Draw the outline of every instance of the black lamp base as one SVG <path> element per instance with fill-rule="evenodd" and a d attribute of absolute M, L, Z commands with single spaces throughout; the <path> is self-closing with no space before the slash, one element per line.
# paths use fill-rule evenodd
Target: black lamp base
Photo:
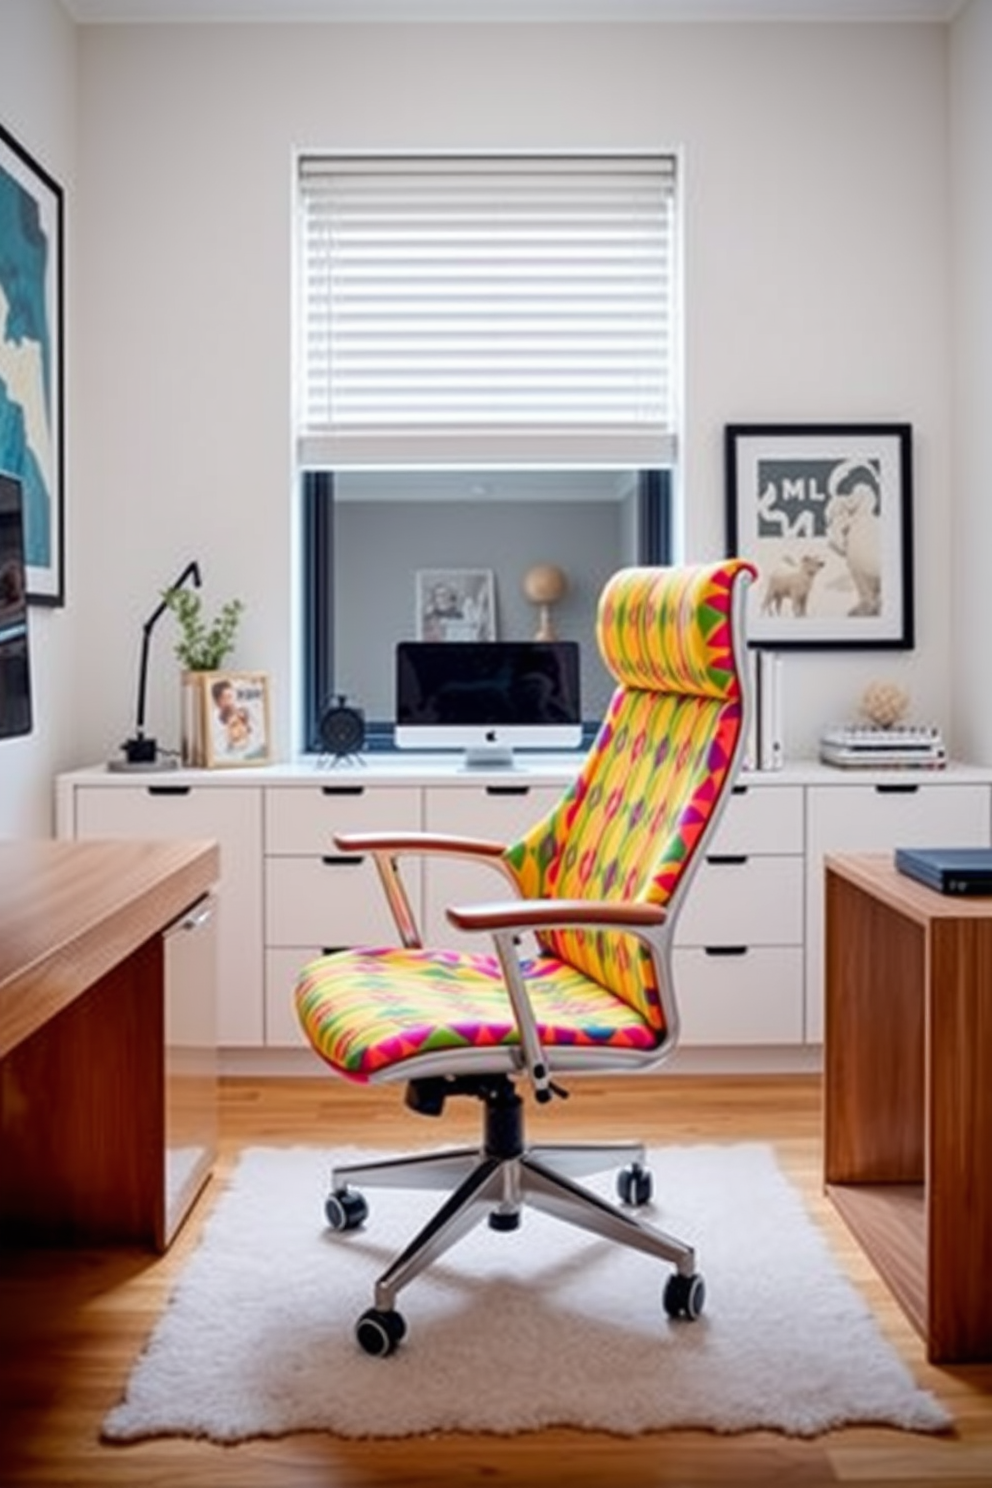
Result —
<path fill-rule="evenodd" d="M 133 765 L 147 765 L 155 762 L 157 758 L 157 741 L 153 738 L 149 738 L 139 735 L 126 740 L 123 747 L 126 762 Z"/>
<path fill-rule="evenodd" d="M 178 762 L 174 756 L 163 756 L 159 754 L 156 740 L 139 735 L 126 740 L 122 746 L 124 756 L 108 761 L 108 769 L 116 772 L 133 771 L 153 772 L 175 769 Z"/>

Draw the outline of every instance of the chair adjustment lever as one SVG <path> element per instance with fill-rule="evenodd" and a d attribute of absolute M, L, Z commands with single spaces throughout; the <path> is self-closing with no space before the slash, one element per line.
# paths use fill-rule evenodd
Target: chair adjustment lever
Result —
<path fill-rule="evenodd" d="M 543 1087 L 539 1088 L 535 1091 L 535 1098 L 538 1102 L 543 1104 L 548 1102 L 555 1096 L 567 1101 L 569 1097 L 569 1091 L 549 1080 Z"/>

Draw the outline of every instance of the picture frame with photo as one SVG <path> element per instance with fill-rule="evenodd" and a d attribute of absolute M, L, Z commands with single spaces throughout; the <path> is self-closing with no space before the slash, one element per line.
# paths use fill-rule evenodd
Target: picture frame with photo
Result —
<path fill-rule="evenodd" d="M 272 761 L 269 675 L 260 672 L 217 671 L 194 674 L 199 678 L 204 741 L 203 764 L 208 768 L 263 765 Z"/>
<path fill-rule="evenodd" d="M 912 432 L 910 424 L 734 424 L 725 426 L 727 552 L 753 560 L 760 574 L 749 595 L 748 638 L 750 645 L 772 649 L 912 649 L 914 642 L 912 499 Z"/>
<path fill-rule="evenodd" d="M 431 642 L 483 642 L 496 640 L 494 575 L 492 570 L 478 569 L 426 569 L 416 573 L 416 640 Z"/>

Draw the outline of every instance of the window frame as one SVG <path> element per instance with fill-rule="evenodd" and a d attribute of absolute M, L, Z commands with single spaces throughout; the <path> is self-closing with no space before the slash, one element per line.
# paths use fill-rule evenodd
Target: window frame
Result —
<path fill-rule="evenodd" d="M 302 508 L 303 573 L 300 622 L 302 642 L 302 733 L 304 754 L 321 754 L 320 722 L 324 711 L 341 696 L 335 685 L 334 666 L 335 629 L 334 622 L 334 471 L 311 468 L 300 473 L 300 497 Z M 637 544 L 636 563 L 665 566 L 673 561 L 673 524 L 674 471 L 669 467 L 637 471 L 636 514 Z M 366 720 L 367 747 L 374 749 L 392 749 L 393 719 Z"/>
<path fill-rule="evenodd" d="M 294 444 L 297 471 L 301 585 L 299 618 L 301 699 L 299 718 L 304 753 L 321 753 L 320 721 L 324 711 L 340 697 L 335 678 L 334 578 L 335 552 L 334 487 L 336 472 L 376 469 L 411 470 L 433 466 L 471 471 L 510 465 L 536 470 L 608 466 L 637 473 L 636 563 L 663 564 L 673 562 L 676 539 L 676 500 L 682 417 L 682 161 L 677 150 L 660 148 L 640 151 L 448 151 L 411 153 L 298 151 L 295 167 L 297 245 L 294 332 Z M 666 230 L 658 268 L 668 285 L 669 324 L 663 337 L 663 382 L 669 392 L 663 422 L 625 427 L 628 441 L 606 442 L 588 436 L 582 426 L 530 430 L 510 457 L 506 441 L 490 446 L 449 428 L 447 440 L 423 442 L 424 455 L 410 457 L 409 440 L 391 440 L 388 428 L 379 439 L 361 430 L 334 452 L 305 426 L 303 356 L 307 331 L 303 280 L 306 237 L 303 203 L 303 174 L 314 162 L 341 163 L 350 171 L 446 166 L 452 169 L 499 169 L 500 162 L 545 163 L 549 169 L 582 169 L 583 164 L 639 168 L 655 165 L 664 181 Z M 370 748 L 392 747 L 392 720 L 366 720 Z"/>

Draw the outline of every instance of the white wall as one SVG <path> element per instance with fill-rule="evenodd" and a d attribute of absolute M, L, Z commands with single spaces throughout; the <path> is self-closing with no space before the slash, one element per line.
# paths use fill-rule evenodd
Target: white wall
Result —
<path fill-rule="evenodd" d="M 56 0 L 0 0 L 0 122 L 64 188 L 67 200 L 67 299 L 71 296 L 73 279 L 71 262 L 76 93 L 76 32 Z M 53 826 L 52 775 L 77 759 L 78 723 L 74 703 L 75 636 L 70 612 L 33 606 L 29 618 L 33 667 L 33 693 L 36 727 L 31 737 L 0 742 L 0 838 L 49 835 Z M 67 453 L 71 463 L 75 427 L 69 399 L 67 413 Z M 68 515 L 69 550 L 77 529 L 75 506 L 70 504 Z M 73 598 L 76 566 L 70 560 L 69 595 Z M 68 486 L 73 502 L 75 495 L 70 466 Z M 72 347 L 71 322 L 67 330 L 68 350 Z"/>
<path fill-rule="evenodd" d="M 189 556 L 201 559 L 212 603 L 239 593 L 249 605 L 238 660 L 274 674 L 279 745 L 290 749 L 294 609 L 290 404 L 291 173 L 293 148 L 680 148 L 686 183 L 686 539 L 689 558 L 723 552 L 722 426 L 728 421 L 908 420 L 916 427 L 917 648 L 914 653 L 793 654 L 786 657 L 787 748 L 809 753 L 825 720 L 848 714 L 868 679 L 894 676 L 911 688 L 918 714 L 951 724 L 950 506 L 951 498 L 947 30 L 929 26 L 97 26 L 78 32 L 78 139 L 72 160 L 73 38 L 52 0 L 0 0 L 0 108 L 55 173 L 70 182 L 69 608 L 35 625 L 44 731 L 24 749 L 28 798 L 40 802 L 55 764 L 81 763 L 112 754 L 132 725 L 140 624 Z M 153 641 L 150 725 L 168 744 L 176 741 L 177 688 L 168 617 Z M 41 815 L 2 786 L 0 831 L 37 830 Z M 22 756 L 5 745 L 2 782 Z"/>
<path fill-rule="evenodd" d="M 201 559 L 212 599 L 241 594 L 248 606 L 239 661 L 274 674 L 279 745 L 290 748 L 293 604 L 290 442 L 291 159 L 296 146 L 368 149 L 678 147 L 684 154 L 686 197 L 686 468 L 688 557 L 720 554 L 725 536 L 721 433 L 725 421 L 910 420 L 917 430 L 918 644 L 915 654 L 837 653 L 786 658 L 787 747 L 811 752 L 823 722 L 849 713 L 868 679 L 892 675 L 910 686 L 919 714 L 949 722 L 949 451 L 946 31 L 926 25 L 271 26 L 96 26 L 81 32 L 77 441 L 73 478 L 79 634 L 85 645 L 85 700 L 76 747 L 80 762 L 111 753 L 131 721 L 137 634 L 158 592 L 193 554 Z M 167 626 L 154 643 L 151 724 L 174 739 L 175 683 Z"/>
<path fill-rule="evenodd" d="M 952 669 L 955 733 L 964 751 L 986 763 L 992 761 L 992 707 L 989 594 L 992 547 L 992 194 L 989 189 L 992 152 L 992 7 L 987 0 L 974 0 L 953 27 L 950 58 L 952 91 L 951 142 L 955 251 L 953 260 L 955 355 L 953 391 L 954 489 L 953 609 L 955 642 Z"/>

